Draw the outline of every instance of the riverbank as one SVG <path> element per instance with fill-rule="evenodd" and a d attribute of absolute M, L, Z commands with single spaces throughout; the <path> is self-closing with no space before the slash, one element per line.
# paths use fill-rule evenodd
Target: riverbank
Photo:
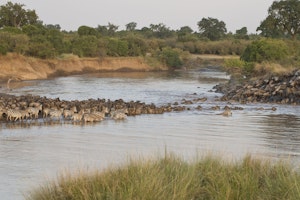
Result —
<path fill-rule="evenodd" d="M 7 82 L 8 79 L 19 80 L 27 80 L 46 79 L 54 77 L 65 76 L 77 74 L 83 74 L 97 72 L 118 72 L 123 71 L 128 72 L 133 71 L 137 72 L 157 71 L 164 71 L 168 70 L 168 67 L 148 57 L 114 57 L 92 58 L 80 58 L 74 55 L 64 55 L 59 58 L 53 59 L 40 59 L 31 57 L 27 57 L 17 54 L 9 54 L 0 56 L 0 68 L 2 73 L 0 75 L 0 82 Z M 191 69 L 215 66 L 216 67 L 221 67 L 226 59 L 238 58 L 235 56 L 204 55 L 190 55 L 189 59 L 185 64 L 185 69 Z"/>
<path fill-rule="evenodd" d="M 156 71 L 169 70 L 166 66 L 157 64 L 153 67 L 144 57 L 115 57 L 93 58 L 79 58 L 75 56 L 71 56 L 66 58 L 49 59 L 45 60 L 31 57 L 26 57 L 21 55 L 15 54 L 8 54 L 4 56 L 0 56 L 0 66 L 1 72 L 0 77 L 0 81 L 5 82 L 9 79 L 18 80 L 24 80 L 47 79 L 52 77 L 65 76 L 75 74 L 81 74 L 94 72 L 131 71 Z"/>
<path fill-rule="evenodd" d="M 96 171 L 92 173 L 81 172 L 77 175 L 65 174 L 61 175 L 57 181 L 46 184 L 35 190 L 27 196 L 27 199 L 35 200 L 36 199 L 274 199 L 298 199 L 300 195 L 300 174 L 292 169 L 289 164 L 279 162 L 274 164 L 268 161 L 264 161 L 247 156 L 240 162 L 230 163 L 226 162 L 218 157 L 211 156 L 207 156 L 195 162 L 187 162 L 180 158 L 173 155 L 165 155 L 164 157 L 156 159 L 141 159 L 137 161 L 133 159 L 126 166 L 116 167 L 112 167 L 103 171 Z"/>

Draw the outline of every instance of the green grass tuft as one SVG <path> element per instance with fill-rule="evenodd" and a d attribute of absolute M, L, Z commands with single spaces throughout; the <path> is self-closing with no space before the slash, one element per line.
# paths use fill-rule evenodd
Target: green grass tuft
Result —
<path fill-rule="evenodd" d="M 118 168 L 113 168 L 102 171 L 97 171 L 93 173 L 81 173 L 76 176 L 66 175 L 60 176 L 58 182 L 51 182 L 33 191 L 27 198 L 33 200 L 54 199 L 52 200 L 67 199 L 132 199 L 219 199 L 300 199 L 300 176 L 298 172 L 293 171 L 290 165 L 282 162 L 272 163 L 268 161 L 264 161 L 247 156 L 240 162 L 230 163 L 223 161 L 219 157 L 207 156 L 194 162 L 187 162 L 180 158 L 173 155 L 166 155 L 165 157 L 155 159 L 131 161 L 126 165 Z"/>

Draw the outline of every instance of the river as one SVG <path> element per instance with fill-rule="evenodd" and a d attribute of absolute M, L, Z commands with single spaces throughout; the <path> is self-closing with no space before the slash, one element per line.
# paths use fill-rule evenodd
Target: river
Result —
<path fill-rule="evenodd" d="M 138 101 L 160 105 L 194 99 L 208 97 L 208 101 L 185 105 L 190 109 L 180 112 L 171 112 L 155 115 L 142 115 L 130 117 L 123 121 L 116 121 L 107 119 L 99 123 L 73 123 L 69 121 L 63 121 L 45 122 L 41 120 L 1 124 L 0 135 L 0 193 L 1 199 L 23 199 L 28 192 L 49 180 L 54 180 L 57 176 L 65 171 L 71 171 L 101 169 L 109 166 L 122 164 L 133 157 L 145 157 L 163 155 L 165 151 L 173 152 L 187 160 L 192 159 L 202 154 L 213 153 L 232 160 L 238 160 L 249 153 L 259 157 L 274 159 L 287 159 L 296 165 L 299 163 L 300 147 L 300 107 L 287 105 L 257 104 L 241 105 L 237 103 L 229 103 L 216 101 L 220 95 L 211 91 L 214 85 L 229 80 L 225 73 L 212 70 L 195 70 L 193 71 L 149 73 L 106 73 L 64 77 L 47 80 L 27 81 L 25 87 L 15 88 L 8 92 L 9 94 L 20 95 L 31 94 L 67 100 L 83 100 L 93 98 L 116 100 L 121 98 L 126 101 Z M 234 110 L 232 117 L 225 117 L 219 114 L 223 111 L 214 110 L 210 108 L 217 105 L 223 108 L 225 105 L 243 107 L 243 110 Z M 268 110 L 257 110 L 261 107 L 268 109 L 274 106 L 278 109 L 276 111 Z M 202 110 L 195 109 L 198 105 L 202 105 Z"/>

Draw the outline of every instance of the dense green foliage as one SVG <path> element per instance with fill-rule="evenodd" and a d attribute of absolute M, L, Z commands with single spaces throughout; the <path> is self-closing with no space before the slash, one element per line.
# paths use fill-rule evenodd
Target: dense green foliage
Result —
<path fill-rule="evenodd" d="M 263 36 L 270 37 L 290 37 L 294 39 L 300 34 L 300 1 L 298 0 L 287 0 L 283 1 L 274 1 L 268 11 L 268 15 L 267 17 L 261 24 L 257 29 L 257 30 L 261 31 Z"/>
<path fill-rule="evenodd" d="M 23 7 L 26 5 L 16 3 L 14 4 L 11 2 L 7 2 L 7 4 L 3 5 L 1 5 L 0 10 L 0 28 L 3 27 L 9 26 L 10 27 L 21 27 L 28 24 L 37 24 L 38 22 L 38 17 L 34 10 L 25 10 Z"/>
<path fill-rule="evenodd" d="M 89 174 L 81 173 L 77 176 L 65 175 L 61 176 L 59 180 L 48 184 L 36 190 L 29 195 L 27 199 L 37 200 L 48 199 L 122 199 L 226 199 L 287 199 L 294 200 L 299 199 L 300 195 L 300 174 L 292 170 L 292 167 L 284 163 L 280 163 L 271 164 L 270 162 L 258 160 L 247 156 L 241 162 L 231 163 L 227 163 L 221 159 L 208 156 L 193 163 L 189 163 L 177 157 L 168 155 L 163 158 L 154 160 L 131 161 L 127 166 L 100 171 Z"/>
<path fill-rule="evenodd" d="M 95 28 L 82 25 L 75 31 L 62 31 L 60 25 L 44 24 L 39 19 L 34 10 L 25 10 L 23 4 L 9 2 L 0 7 L 0 38 L 1 43 L 0 48 L 0 53 L 3 54 L 10 52 L 20 53 L 24 55 L 42 58 L 51 58 L 60 56 L 62 54 L 73 54 L 82 57 L 115 56 L 141 56 L 150 55 L 157 56 L 168 65 L 174 66 L 178 66 L 183 60 L 175 60 L 181 57 L 176 55 L 179 52 L 218 54 L 233 54 L 240 55 L 248 43 L 241 40 L 238 42 L 230 35 L 226 38 L 225 34 L 226 30 L 225 23 L 212 18 L 208 18 L 208 22 L 201 27 L 202 33 L 194 32 L 190 27 L 185 26 L 176 31 L 169 28 L 164 23 L 154 24 L 150 24 L 149 27 L 144 27 L 140 30 L 136 29 L 138 23 L 134 22 L 127 23 L 125 30 L 118 31 L 119 26 L 109 23 L 106 25 L 99 25 Z M 170 49 L 181 49 L 174 54 Z M 223 39 L 225 40 L 210 43 L 210 40 L 218 40 Z M 213 30 L 213 34 L 205 34 Z M 175 55 L 172 62 L 168 61 Z M 167 53 L 165 49 L 169 49 Z"/>
<path fill-rule="evenodd" d="M 288 48 L 285 42 L 280 40 L 262 39 L 263 40 L 258 40 L 251 43 L 245 50 L 241 56 L 241 59 L 248 62 L 254 62 L 273 61 L 278 61 L 282 60 L 286 58 L 288 54 Z"/>
<path fill-rule="evenodd" d="M 20 29 L 7 27 L 0 29 L 0 53 L 3 54 L 10 52 L 20 53 L 24 55 L 42 58 L 51 58 L 58 57 L 62 54 L 73 54 L 82 57 L 122 56 L 144 56 L 148 53 L 153 56 L 158 56 L 157 58 L 166 64 L 171 67 L 178 67 L 182 64 L 181 55 L 176 56 L 180 60 L 169 62 L 171 55 L 166 56 L 167 53 L 162 49 L 174 49 L 176 53 L 186 52 L 200 54 L 211 54 L 228 55 L 226 54 L 240 55 L 249 43 L 249 40 L 229 38 L 225 40 L 215 41 L 207 41 L 202 39 L 188 27 L 184 27 L 177 32 L 171 31 L 162 24 L 156 25 L 152 25 L 152 29 L 144 30 L 133 30 L 135 24 L 128 24 L 128 29 L 133 31 L 123 31 L 115 32 L 117 27 L 110 24 L 110 28 L 105 26 L 94 28 L 86 26 L 80 26 L 76 32 L 71 32 L 61 31 L 59 25 L 45 25 L 39 24 L 33 25 L 29 24 L 24 26 Z"/>
<path fill-rule="evenodd" d="M 291 64 L 296 63 L 300 60 L 300 51 L 296 44 L 298 42 L 291 43 L 287 40 L 265 40 L 261 36 L 252 34 L 249 35 L 246 27 L 236 30 L 235 35 L 231 32 L 227 33 L 226 24 L 222 21 L 211 17 L 203 18 L 197 23 L 199 32 L 195 32 L 188 26 L 184 26 L 177 30 L 172 30 L 163 23 L 155 24 L 151 24 L 147 27 L 137 29 L 137 22 L 126 23 L 125 30 L 118 31 L 119 26 L 111 23 L 107 25 L 99 25 L 95 28 L 83 25 L 79 27 L 76 31 L 65 31 L 57 24 L 42 24 L 34 10 L 25 10 L 23 4 L 14 4 L 9 2 L 0 7 L 0 54 L 5 54 L 11 52 L 41 58 L 52 58 L 59 57 L 63 54 L 72 54 L 81 57 L 125 56 L 149 56 L 160 61 L 173 68 L 178 68 L 183 62 L 183 54 L 189 53 L 194 54 L 240 55 L 244 61 L 251 62 L 280 61 L 284 60 Z M 258 30 L 262 31 L 260 35 L 271 37 L 297 38 L 299 21 L 299 1 L 293 0 L 286 1 L 277 1 L 273 3 L 269 10 L 269 15 L 265 21 L 263 21 Z"/>
<path fill-rule="evenodd" d="M 244 27 L 238 30 L 236 30 L 235 38 L 238 39 L 249 39 L 249 37 L 247 27 Z"/>
<path fill-rule="evenodd" d="M 201 36 L 204 37 L 205 37 L 213 41 L 219 40 L 223 38 L 224 38 L 225 35 L 227 31 L 226 26 L 226 24 L 222 21 L 217 20 L 219 19 L 212 18 L 208 17 L 210 18 L 204 18 L 200 21 L 198 23 L 199 31 Z"/>
<path fill-rule="evenodd" d="M 163 48 L 162 51 L 158 51 L 157 56 L 161 62 L 165 63 L 166 65 L 171 67 L 174 68 L 179 68 L 182 64 L 182 60 L 180 59 L 180 55 L 178 50 L 169 48 Z"/>

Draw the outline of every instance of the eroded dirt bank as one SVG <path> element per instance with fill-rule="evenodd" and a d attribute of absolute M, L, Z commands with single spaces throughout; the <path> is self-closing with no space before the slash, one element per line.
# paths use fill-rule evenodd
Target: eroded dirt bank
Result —
<path fill-rule="evenodd" d="M 113 58 L 109 57 L 105 58 L 79 58 L 57 59 L 46 60 L 29 57 L 25 57 L 20 55 L 13 54 L 9 54 L 4 56 L 0 56 L 0 80 L 5 81 L 11 78 L 14 79 L 23 80 L 46 79 L 50 77 L 60 76 L 74 74 L 79 74 L 91 72 L 120 71 L 152 71 L 167 70 L 167 67 L 163 66 L 157 66 L 153 67 L 146 63 L 145 59 L 141 57 L 125 57 Z"/>

